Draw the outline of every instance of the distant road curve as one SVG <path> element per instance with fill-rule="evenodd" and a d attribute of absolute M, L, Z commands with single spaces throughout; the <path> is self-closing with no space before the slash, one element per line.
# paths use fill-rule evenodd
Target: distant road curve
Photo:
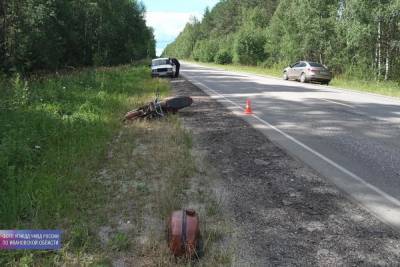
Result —
<path fill-rule="evenodd" d="M 182 63 L 181 72 L 184 77 L 224 104 L 235 113 L 243 117 L 251 124 L 288 152 L 316 170 L 383 221 L 400 231 L 400 100 L 368 93 L 361 93 L 349 90 L 341 90 L 314 84 L 304 84 L 249 74 L 230 72 L 194 64 Z M 249 117 L 242 114 L 247 99 L 251 99 L 254 115 Z"/>

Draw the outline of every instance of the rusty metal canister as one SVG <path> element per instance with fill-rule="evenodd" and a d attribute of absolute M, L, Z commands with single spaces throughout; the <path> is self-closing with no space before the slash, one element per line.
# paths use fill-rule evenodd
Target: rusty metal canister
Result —
<path fill-rule="evenodd" d="M 195 211 L 191 209 L 186 210 L 174 211 L 171 215 L 169 219 L 168 226 L 168 243 L 170 250 L 174 256 L 178 257 L 183 256 L 194 257 L 197 253 L 197 249 L 200 236 L 199 219 L 198 215 Z"/>

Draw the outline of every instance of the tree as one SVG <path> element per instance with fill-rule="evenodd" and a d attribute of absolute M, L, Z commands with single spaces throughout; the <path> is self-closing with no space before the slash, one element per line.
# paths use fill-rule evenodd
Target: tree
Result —
<path fill-rule="evenodd" d="M 2 0 L 0 7 L 0 25 L 2 30 L 0 34 L 0 50 L 2 51 L 0 59 L 0 67 L 4 70 L 18 71 L 24 73 L 36 70 L 53 70 L 66 67 L 89 66 L 94 64 L 105 65 L 113 65 L 126 63 L 149 56 L 155 56 L 155 43 L 153 30 L 147 27 L 144 18 L 144 6 L 134 0 L 117 0 L 113 1 L 103 0 L 71 0 L 67 1 L 57 0 Z"/>
<path fill-rule="evenodd" d="M 5 17 L 6 11 L 6 2 L 4 1 L 3 0 L 0 4 L 0 65 L 0 70 L 5 61 L 5 52 L 6 54 L 5 45 L 5 41 L 6 37 L 5 33 L 6 23 L 6 15 Z"/>
<path fill-rule="evenodd" d="M 196 30 L 188 42 L 189 28 L 185 28 L 184 32 L 166 49 L 170 55 L 179 54 L 185 57 L 192 57 L 197 60 L 210 61 L 213 54 L 214 61 L 225 62 L 222 59 L 231 55 L 236 63 L 245 64 L 257 64 L 262 62 L 266 65 L 285 65 L 300 60 L 308 60 L 317 61 L 329 66 L 335 73 L 365 79 L 388 80 L 400 80 L 400 0 L 248 0 L 222 0 L 212 9 L 205 9 L 203 21 L 196 23 Z M 220 47 L 215 53 L 215 46 Z"/>
<path fill-rule="evenodd" d="M 266 39 L 264 33 L 260 30 L 246 27 L 239 32 L 235 41 L 234 52 L 234 58 L 235 62 L 246 65 L 254 65 L 258 63 L 258 62 L 262 62 L 265 58 L 264 48 Z"/>
<path fill-rule="evenodd" d="M 194 59 L 198 61 L 207 62 L 213 62 L 216 55 L 219 50 L 219 45 L 217 41 L 215 40 L 202 40 L 197 42 L 192 54 Z"/>
<path fill-rule="evenodd" d="M 201 34 L 200 25 L 199 21 L 193 16 L 191 22 L 187 23 L 183 31 L 179 35 L 176 40 L 176 41 L 166 47 L 165 51 L 163 53 L 164 56 L 168 56 L 180 58 L 188 58 L 192 57 L 192 54 L 195 48 L 196 43 L 199 38 Z"/>
<path fill-rule="evenodd" d="M 262 27 L 266 27 L 275 9 L 277 2 L 276 0 L 225 0 L 220 2 L 212 9 L 207 8 L 204 13 L 203 20 L 196 23 L 192 29 L 187 25 L 181 34 L 177 37 L 175 41 L 166 48 L 163 54 L 166 55 L 188 58 L 190 57 L 204 61 L 215 60 L 217 53 L 220 60 L 222 55 L 227 60 L 233 57 L 234 47 L 236 37 L 243 27 L 244 29 L 244 24 L 248 25 L 247 20 L 249 16 L 253 26 L 257 28 L 256 33 L 262 33 Z M 262 40 L 261 34 L 257 34 L 257 40 Z M 263 54 L 263 51 L 257 51 L 258 55 Z M 263 60 L 263 57 L 258 60 Z"/>

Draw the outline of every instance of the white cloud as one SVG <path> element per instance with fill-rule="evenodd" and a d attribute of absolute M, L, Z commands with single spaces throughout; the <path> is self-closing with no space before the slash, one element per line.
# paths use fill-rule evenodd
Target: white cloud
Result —
<path fill-rule="evenodd" d="M 147 24 L 152 27 L 157 31 L 165 35 L 173 36 L 177 36 L 183 29 L 186 24 L 189 20 L 191 16 L 195 16 L 199 18 L 202 15 L 198 13 L 190 13 L 168 12 L 147 12 L 146 15 Z"/>
<path fill-rule="evenodd" d="M 153 27 L 155 31 L 155 35 L 157 42 L 157 54 L 159 55 L 165 47 L 175 39 L 183 29 L 192 16 L 196 16 L 197 18 L 201 18 L 203 14 L 196 12 L 147 12 L 146 17 L 147 25 Z"/>

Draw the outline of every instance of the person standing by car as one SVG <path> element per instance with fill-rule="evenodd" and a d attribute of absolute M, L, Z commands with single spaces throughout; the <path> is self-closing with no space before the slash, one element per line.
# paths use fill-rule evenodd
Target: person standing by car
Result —
<path fill-rule="evenodd" d="M 175 78 L 179 77 L 180 65 L 179 61 L 175 58 L 173 58 L 171 59 L 172 63 L 176 66 Z"/>

